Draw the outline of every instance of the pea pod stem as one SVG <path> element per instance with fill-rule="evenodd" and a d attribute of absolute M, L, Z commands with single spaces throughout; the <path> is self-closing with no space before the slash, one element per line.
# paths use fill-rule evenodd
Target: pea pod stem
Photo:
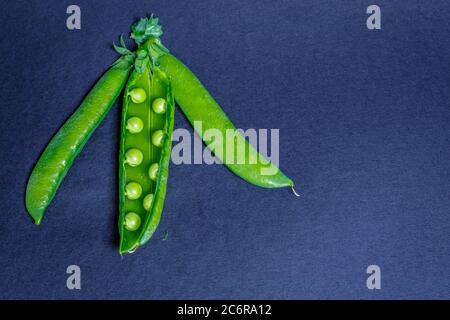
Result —
<path fill-rule="evenodd" d="M 122 57 L 100 78 L 76 110 L 58 131 L 50 141 L 43 152 L 35 166 L 29 178 L 26 191 L 26 206 L 29 213 L 34 220 L 36 224 L 40 224 L 46 209 L 54 197 L 59 187 L 75 159 L 81 151 L 89 138 L 108 113 L 116 99 L 120 93 L 128 77 L 131 66 L 130 58 Z"/>

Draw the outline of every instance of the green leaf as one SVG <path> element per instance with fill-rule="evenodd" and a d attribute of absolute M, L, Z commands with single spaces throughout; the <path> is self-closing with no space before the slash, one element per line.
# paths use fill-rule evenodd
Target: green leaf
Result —
<path fill-rule="evenodd" d="M 122 55 L 133 55 L 133 53 L 129 50 L 127 48 L 118 46 L 113 43 L 113 46 L 116 52 Z"/>
<path fill-rule="evenodd" d="M 120 45 L 124 48 L 127 48 L 124 40 L 124 36 L 122 33 L 119 38 Z"/>
<path fill-rule="evenodd" d="M 137 24 L 136 27 L 136 31 L 139 32 L 145 32 L 146 27 L 147 23 L 147 18 L 141 18 Z"/>
<path fill-rule="evenodd" d="M 136 23 L 131 26 L 131 38 L 134 39 L 137 44 L 140 45 L 144 42 L 151 37 L 159 38 L 163 33 L 162 28 L 159 24 L 158 18 L 153 18 L 153 15 L 147 18 L 142 18 Z"/>

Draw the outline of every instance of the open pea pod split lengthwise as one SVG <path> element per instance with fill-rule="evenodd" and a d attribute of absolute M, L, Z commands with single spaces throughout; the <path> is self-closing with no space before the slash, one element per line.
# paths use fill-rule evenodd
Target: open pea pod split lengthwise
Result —
<path fill-rule="evenodd" d="M 133 251 L 139 246 L 145 244 L 153 234 L 159 222 L 163 208 L 166 190 L 171 147 L 171 137 L 173 129 L 174 105 L 170 84 L 164 74 L 154 67 L 152 72 L 147 64 L 142 72 L 134 71 L 131 76 L 125 91 L 123 104 L 119 172 L 120 218 L 119 216 L 120 248 L 121 253 Z"/>
<path fill-rule="evenodd" d="M 119 213 L 120 253 L 132 252 L 151 238 L 159 222 L 162 213 L 166 191 L 171 147 L 171 137 L 174 120 L 174 99 L 192 124 L 198 121 L 202 123 L 203 130 L 216 129 L 226 139 L 228 129 L 233 131 L 234 149 L 228 150 L 226 140 L 222 146 L 212 146 L 208 138 L 199 133 L 205 143 L 217 157 L 234 173 L 251 184 L 268 188 L 293 187 L 294 183 L 273 164 L 267 161 L 238 131 L 221 108 L 193 73 L 164 47 L 159 39 L 163 32 L 156 18 L 151 17 L 141 19 L 131 27 L 131 37 L 139 47 L 133 52 L 126 48 L 123 37 L 120 38 L 120 46 L 113 46 L 122 56 L 100 79 L 83 101 L 81 105 L 59 130 L 48 144 L 31 173 L 26 190 L 26 206 L 36 225 L 40 223 L 46 210 L 56 193 L 69 169 L 89 138 L 109 111 L 114 102 L 125 86 L 122 116 L 119 163 Z M 245 158 L 245 162 L 235 162 L 235 156 Z M 244 150 L 237 148 L 243 145 Z"/>

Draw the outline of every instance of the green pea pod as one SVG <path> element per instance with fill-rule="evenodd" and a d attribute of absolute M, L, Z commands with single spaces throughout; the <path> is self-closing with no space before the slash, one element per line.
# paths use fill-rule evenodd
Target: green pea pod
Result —
<path fill-rule="evenodd" d="M 150 239 L 159 223 L 165 200 L 171 145 L 171 138 L 174 121 L 174 102 L 169 82 L 167 78 L 158 68 L 151 66 L 149 61 L 144 61 L 140 68 L 135 70 L 128 81 L 124 96 L 122 116 L 121 136 L 119 160 L 119 214 L 120 254 L 132 252 L 144 244 Z"/>
<path fill-rule="evenodd" d="M 231 138 L 234 139 L 233 148 L 226 148 L 227 140 L 222 147 L 215 146 L 213 150 L 216 157 L 230 169 L 234 173 L 248 182 L 261 187 L 271 188 L 286 187 L 293 187 L 293 181 L 286 176 L 273 164 L 266 159 L 260 154 L 255 149 L 236 128 L 218 104 L 193 73 L 181 62 L 171 54 L 164 54 L 159 57 L 159 66 L 169 77 L 172 85 L 175 99 L 178 104 L 195 129 L 198 128 L 193 124 L 200 121 L 203 133 L 211 129 L 220 131 L 225 140 L 227 136 L 227 131 L 234 133 Z M 197 132 L 208 147 L 212 143 L 206 140 L 202 132 Z M 239 162 L 238 160 L 241 155 L 243 160 Z"/>
<path fill-rule="evenodd" d="M 26 206 L 29 213 L 34 220 L 36 224 L 40 224 L 46 209 L 51 202 L 65 176 L 72 165 L 74 160 L 81 151 L 89 138 L 104 118 L 120 93 L 128 77 L 132 62 L 132 57 L 122 57 L 101 77 L 85 98 L 78 108 L 58 131 L 49 143 L 40 157 L 29 178 L 26 193 Z"/>

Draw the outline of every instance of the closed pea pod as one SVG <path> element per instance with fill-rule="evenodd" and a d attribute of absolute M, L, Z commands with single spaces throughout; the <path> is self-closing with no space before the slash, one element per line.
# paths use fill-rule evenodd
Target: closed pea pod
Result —
<path fill-rule="evenodd" d="M 173 128 L 174 104 L 170 89 L 170 85 L 164 75 L 148 62 L 141 71 L 135 70 L 130 77 L 124 94 L 119 162 L 119 211 L 120 253 L 132 252 L 138 247 L 144 244 L 151 237 L 159 222 L 163 207 L 166 190 L 171 143 L 171 136 Z M 153 110 L 152 103 L 158 99 L 165 102 L 166 110 L 158 113 Z M 145 101 L 133 99 L 129 92 L 138 90 L 141 92 L 139 97 L 146 96 Z M 142 122 L 142 130 L 134 130 L 135 126 L 130 126 L 131 118 L 135 122 Z M 137 155 L 142 154 L 142 159 Z M 148 175 L 151 170 L 152 176 Z"/>
<path fill-rule="evenodd" d="M 293 181 L 282 173 L 274 164 L 268 162 L 236 129 L 236 128 L 221 108 L 193 73 L 182 63 L 171 54 L 164 54 L 159 59 L 160 67 L 168 76 L 171 80 L 175 99 L 186 116 L 194 127 L 194 122 L 201 122 L 203 132 L 210 129 L 219 130 L 222 134 L 225 141 L 227 137 L 227 130 L 234 132 L 233 139 L 237 139 L 233 148 L 225 148 L 226 142 L 222 148 L 214 148 L 214 155 L 219 159 L 234 173 L 248 182 L 258 186 L 268 188 L 293 187 Z M 244 152 L 245 160 L 241 163 L 235 161 L 235 156 L 239 156 Z M 238 149 L 238 145 L 244 145 L 243 151 Z M 199 135 L 203 137 L 202 132 L 198 132 Z M 209 141 L 204 141 L 207 146 Z"/>
<path fill-rule="evenodd" d="M 40 224 L 46 209 L 54 197 L 56 192 L 78 154 L 80 153 L 89 138 L 107 114 L 125 84 L 128 77 L 132 62 L 130 57 L 122 57 L 101 77 L 85 98 L 79 107 L 58 131 L 51 140 L 40 157 L 31 174 L 28 181 L 26 193 L 26 206 L 29 213 L 35 221 L 36 224 Z"/>

